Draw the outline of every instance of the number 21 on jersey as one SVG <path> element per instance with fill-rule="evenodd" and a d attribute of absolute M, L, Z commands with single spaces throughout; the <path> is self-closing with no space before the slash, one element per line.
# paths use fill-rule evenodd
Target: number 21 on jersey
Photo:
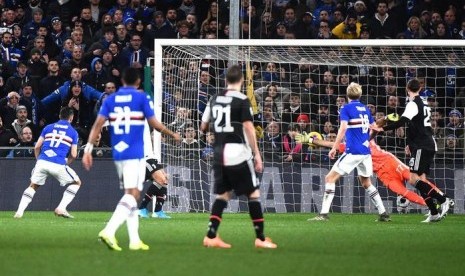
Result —
<path fill-rule="evenodd" d="M 116 115 L 116 118 L 114 124 L 114 133 L 117 134 L 129 134 L 130 132 L 131 120 L 131 110 L 129 106 L 119 107 L 121 106 L 117 106 L 113 108 Z"/>
<path fill-rule="evenodd" d="M 223 105 L 214 105 L 212 108 L 212 115 L 214 119 L 214 124 L 215 132 L 218 133 L 230 132 L 234 132 L 234 128 L 231 124 L 231 105 L 221 106 Z"/>

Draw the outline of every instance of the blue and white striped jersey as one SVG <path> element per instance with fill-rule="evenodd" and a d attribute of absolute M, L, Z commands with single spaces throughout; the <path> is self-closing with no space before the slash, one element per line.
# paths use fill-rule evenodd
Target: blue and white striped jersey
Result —
<path fill-rule="evenodd" d="M 153 104 L 150 100 L 149 96 L 134 89 L 129 87 L 121 87 L 118 92 L 111 95 L 104 101 L 100 110 L 99 114 L 108 119 L 110 123 L 111 142 L 113 151 L 113 159 L 118 160 L 140 159 L 144 157 L 144 126 L 146 118 L 150 118 L 154 116 L 154 111 Z"/>
<path fill-rule="evenodd" d="M 346 134 L 346 152 L 353 154 L 370 154 L 369 143 L 369 134 L 370 126 L 374 121 L 374 120 L 368 108 L 357 100 L 352 100 L 351 102 L 343 106 L 340 110 L 340 121 L 347 121 L 348 127 Z"/>
<path fill-rule="evenodd" d="M 44 140 L 40 153 L 37 160 L 44 160 L 58 164 L 65 165 L 66 163 L 66 158 L 72 145 L 77 145 L 78 141 L 78 133 L 71 125 L 67 120 L 61 120 L 53 124 L 47 125 L 42 131 L 40 135 Z"/>

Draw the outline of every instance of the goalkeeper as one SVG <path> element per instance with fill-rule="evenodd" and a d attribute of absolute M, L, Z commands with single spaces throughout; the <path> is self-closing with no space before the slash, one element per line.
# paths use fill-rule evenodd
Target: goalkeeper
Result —
<path fill-rule="evenodd" d="M 373 163 L 373 171 L 377 174 L 378 178 L 382 181 L 383 185 L 393 192 L 404 197 L 413 202 L 426 207 L 426 204 L 423 198 L 414 192 L 407 189 L 404 182 L 410 180 L 410 172 L 409 167 L 402 162 L 395 156 L 391 153 L 383 150 L 371 139 L 369 144 Z M 321 135 L 315 131 L 308 134 L 305 133 L 296 135 L 295 139 L 297 143 L 307 143 L 311 146 L 318 146 L 332 148 L 334 143 L 320 139 Z M 381 119 L 376 122 L 379 125 L 384 125 L 386 121 L 394 121 L 399 117 L 391 114 L 385 118 Z M 342 154 L 345 150 L 345 144 L 340 144 L 339 151 Z M 433 183 L 428 182 L 429 185 L 434 188 L 440 193 L 442 193 Z"/>

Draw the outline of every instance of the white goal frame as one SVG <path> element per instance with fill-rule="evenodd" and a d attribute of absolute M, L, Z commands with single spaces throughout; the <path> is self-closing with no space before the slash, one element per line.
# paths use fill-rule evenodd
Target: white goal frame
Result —
<path fill-rule="evenodd" d="M 154 100 L 155 114 L 157 119 L 161 120 L 162 116 L 163 94 L 163 47 L 172 46 L 221 46 L 232 47 L 229 51 L 229 61 L 237 61 L 243 58 L 243 52 L 241 57 L 239 57 L 240 53 L 235 53 L 235 47 L 264 47 L 268 46 L 281 47 L 373 47 L 407 47 L 411 48 L 415 46 L 423 47 L 444 48 L 463 48 L 465 53 L 465 40 L 433 40 L 429 39 L 421 40 L 406 40 L 408 39 L 396 40 L 389 39 L 383 40 L 363 40 L 359 39 L 349 40 L 321 40 L 317 39 L 311 40 L 265 40 L 253 39 L 249 40 L 237 39 L 217 39 L 213 40 L 207 39 L 155 39 L 154 46 Z M 157 159 L 162 161 L 161 154 L 161 134 L 158 132 L 154 132 L 154 152 Z M 465 208 L 458 207 L 454 212 L 459 213 L 465 212 Z M 410 65 L 407 66 L 416 67 L 424 67 L 426 64 Z M 465 61 L 461 60 L 459 65 L 465 67 Z M 335 64 L 335 61 L 328 61 L 328 64 Z M 309 60 L 310 64 L 313 61 Z M 321 64 L 321 61 L 316 62 Z M 399 66 L 406 66 L 404 64 Z"/>

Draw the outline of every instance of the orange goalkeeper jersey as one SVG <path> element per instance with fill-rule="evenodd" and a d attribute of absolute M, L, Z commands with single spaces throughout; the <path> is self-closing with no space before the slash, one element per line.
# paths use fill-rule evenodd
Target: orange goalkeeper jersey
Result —
<path fill-rule="evenodd" d="M 393 154 L 382 149 L 372 140 L 369 142 L 372 159 L 373 166 L 373 170 L 377 175 L 386 174 L 393 175 L 393 171 L 394 172 L 398 173 L 403 179 L 408 180 L 410 177 L 410 172 L 408 167 L 395 156 Z M 339 149 L 341 153 L 345 151 L 345 144 L 341 143 Z"/>

